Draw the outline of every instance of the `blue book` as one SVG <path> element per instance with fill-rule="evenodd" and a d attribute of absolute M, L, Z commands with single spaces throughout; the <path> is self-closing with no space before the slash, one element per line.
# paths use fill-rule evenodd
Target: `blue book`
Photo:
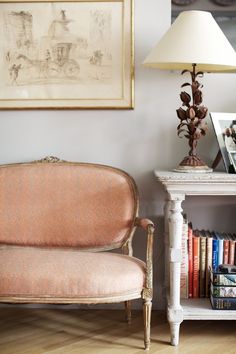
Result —
<path fill-rule="evenodd" d="M 212 245 L 212 266 L 213 272 L 216 272 L 217 271 L 218 263 L 218 254 L 219 248 L 218 244 L 219 244 L 218 240 L 215 234 L 215 232 L 212 232 L 212 238 L 213 236 Z"/>
<path fill-rule="evenodd" d="M 220 266 L 218 265 L 223 264 L 223 260 L 224 244 L 224 238 L 222 234 L 218 232 L 215 232 L 216 237 L 218 241 L 218 249 L 217 266 Z"/>
<path fill-rule="evenodd" d="M 213 309 L 222 310 L 236 310 L 236 298 L 217 297 L 213 297 L 211 293 L 211 298 L 210 296 L 212 307 Z"/>

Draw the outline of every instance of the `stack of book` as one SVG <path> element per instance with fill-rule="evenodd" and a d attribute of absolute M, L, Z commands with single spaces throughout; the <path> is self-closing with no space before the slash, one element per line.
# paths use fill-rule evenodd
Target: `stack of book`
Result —
<path fill-rule="evenodd" d="M 215 272 L 211 271 L 211 277 L 210 298 L 213 309 L 224 310 L 236 310 L 236 272 L 229 273 Z"/>
<path fill-rule="evenodd" d="M 215 272 L 220 264 L 229 264 L 233 265 L 236 264 L 235 246 L 236 242 L 236 236 L 235 234 L 204 230 L 193 230 L 191 222 L 189 224 L 185 215 L 184 216 L 183 230 L 182 237 L 182 251 L 181 274 L 181 283 L 180 294 L 181 298 L 189 298 L 210 297 L 210 267 Z"/>

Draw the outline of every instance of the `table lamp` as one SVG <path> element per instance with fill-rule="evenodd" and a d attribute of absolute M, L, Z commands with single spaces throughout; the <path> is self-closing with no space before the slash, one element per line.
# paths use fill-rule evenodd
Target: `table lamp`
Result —
<path fill-rule="evenodd" d="M 179 137 L 183 136 L 187 138 L 190 149 L 189 153 L 175 170 L 181 172 L 211 172 L 212 170 L 201 160 L 196 151 L 198 140 L 206 134 L 207 126 L 204 120 L 207 115 L 208 110 L 202 103 L 202 86 L 198 80 L 202 76 L 204 72 L 219 72 L 236 71 L 236 53 L 231 45 L 214 19 L 210 12 L 200 11 L 183 11 L 177 18 L 170 28 L 158 43 L 152 50 L 143 63 L 144 66 L 167 70 L 181 70 L 183 74 L 190 74 L 191 81 L 184 83 L 181 87 L 185 89 L 179 94 L 183 106 L 176 110 L 179 121 L 177 129 Z"/>

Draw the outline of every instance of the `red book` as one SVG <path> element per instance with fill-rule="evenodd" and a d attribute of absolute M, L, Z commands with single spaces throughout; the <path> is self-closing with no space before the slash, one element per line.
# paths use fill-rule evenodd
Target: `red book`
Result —
<path fill-rule="evenodd" d="M 192 223 L 189 223 L 188 226 L 188 253 L 189 259 L 188 257 L 189 265 L 189 278 L 188 276 L 189 282 L 189 298 L 192 298 L 193 296 L 193 236 Z"/>
<path fill-rule="evenodd" d="M 224 239 L 223 252 L 223 264 L 228 264 L 229 260 L 229 241 L 228 239 Z"/>
<path fill-rule="evenodd" d="M 200 263 L 200 244 L 199 239 L 200 239 L 198 235 L 198 230 L 197 230 L 193 232 L 193 298 L 198 298 L 199 296 L 199 281 Z"/>
<path fill-rule="evenodd" d="M 206 295 L 206 236 L 204 230 L 203 230 L 201 231 L 200 232 L 200 241 L 199 239 L 200 245 L 200 262 L 199 281 L 199 296 L 201 297 L 205 297 Z"/>
<path fill-rule="evenodd" d="M 209 293 L 210 293 L 209 289 L 210 283 L 210 270 L 212 267 L 212 243 L 213 241 L 211 233 L 207 230 L 206 233 L 206 285 L 205 283 L 206 289 L 206 297 L 209 297 Z"/>
<path fill-rule="evenodd" d="M 233 265 L 234 265 L 235 251 L 235 241 L 233 236 L 231 235 L 230 234 L 229 247 L 229 259 L 228 264 Z"/>

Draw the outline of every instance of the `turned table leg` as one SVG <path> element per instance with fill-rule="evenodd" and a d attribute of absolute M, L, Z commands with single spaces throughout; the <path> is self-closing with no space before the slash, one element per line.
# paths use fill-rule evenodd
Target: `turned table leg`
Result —
<path fill-rule="evenodd" d="M 168 307 L 167 311 L 168 319 L 170 325 L 171 337 L 171 345 L 178 345 L 179 341 L 179 332 L 180 324 L 183 320 L 183 312 L 182 308 L 180 304 L 180 283 L 181 261 L 181 245 L 183 222 L 182 209 L 181 204 L 184 199 L 184 195 L 180 195 L 172 194 L 169 199 L 170 199 L 170 206 L 168 219 L 169 229 L 169 257 L 168 255 L 169 263 L 169 277 L 170 275 L 169 283 L 170 289 L 169 287 Z"/>
<path fill-rule="evenodd" d="M 170 209 L 171 203 L 168 197 L 167 197 L 165 201 L 164 210 L 164 236 L 165 256 L 165 280 L 163 292 L 165 296 L 169 296 L 170 276 L 169 256 L 169 221 Z"/>

